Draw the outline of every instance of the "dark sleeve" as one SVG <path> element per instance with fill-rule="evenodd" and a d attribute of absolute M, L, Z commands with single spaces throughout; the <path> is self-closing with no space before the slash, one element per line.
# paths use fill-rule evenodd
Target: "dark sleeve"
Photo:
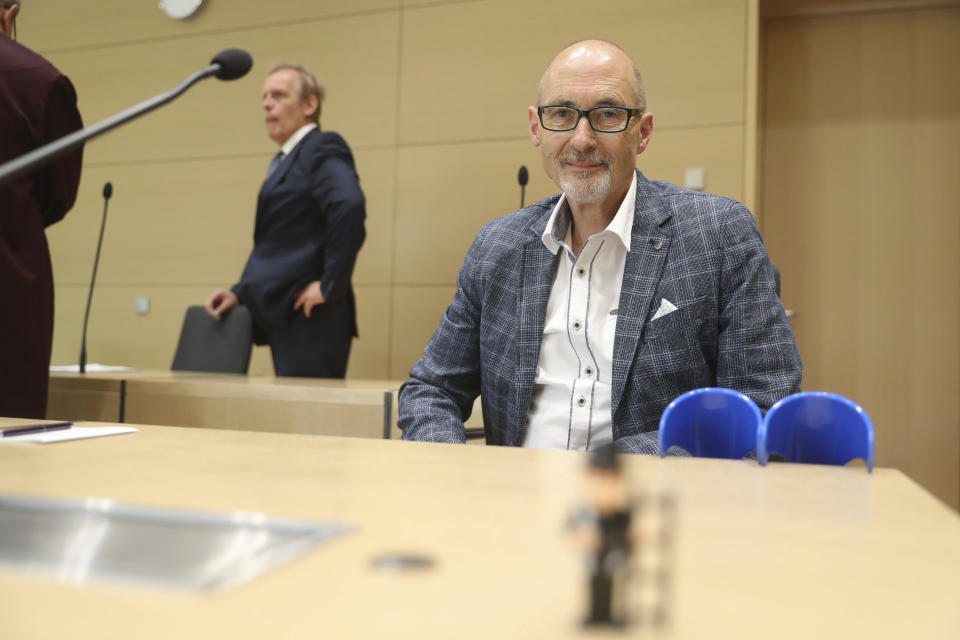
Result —
<path fill-rule="evenodd" d="M 81 146 L 38 170 L 36 177 L 37 198 L 41 205 L 41 212 L 46 227 L 62 219 L 72 207 L 76 198 L 82 165 L 83 147 Z M 73 85 L 66 76 L 61 75 L 52 83 L 46 99 L 43 117 L 43 144 L 47 144 L 81 128 L 82 122 L 77 106 L 77 98 Z"/>
<path fill-rule="evenodd" d="M 800 390 L 802 367 L 793 332 L 776 292 L 773 271 L 754 219 L 746 208 L 738 203 L 725 213 L 721 230 L 722 262 L 720 281 L 718 344 L 716 386 L 731 388 L 750 396 L 764 412 L 780 399 Z"/>
<path fill-rule="evenodd" d="M 474 402 L 480 391 L 480 343 L 479 339 L 481 290 L 477 273 L 482 231 L 468 252 L 457 278 L 458 287 L 450 306 L 445 310 L 440 323 L 426 347 L 423 356 L 410 370 L 410 379 L 401 386 L 398 399 L 399 425 L 404 440 L 465 443 L 465 422 L 471 414 Z"/>
<path fill-rule="evenodd" d="M 311 173 L 311 186 L 313 198 L 318 204 L 325 221 L 325 238 L 321 287 L 325 300 L 333 301 L 346 295 L 358 253 L 365 239 L 365 199 L 359 185 L 359 180 L 348 149 L 344 149 L 318 155 Z"/>

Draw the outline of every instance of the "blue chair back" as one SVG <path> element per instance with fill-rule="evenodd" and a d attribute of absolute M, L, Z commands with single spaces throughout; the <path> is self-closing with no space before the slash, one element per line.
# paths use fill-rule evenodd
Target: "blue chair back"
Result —
<path fill-rule="evenodd" d="M 692 390 L 681 395 L 668 405 L 661 417 L 658 438 L 661 458 L 673 446 L 680 446 L 695 457 L 740 458 L 757 448 L 757 434 L 761 421 L 760 409 L 748 396 L 730 389 L 709 387 Z"/>
<path fill-rule="evenodd" d="M 872 472 L 874 457 L 874 441 L 872 424 L 867 413 L 858 405 L 845 397 L 825 392 L 801 392 L 782 399 L 769 410 L 762 422 L 758 436 L 758 461 L 765 465 L 770 454 L 775 453 L 782 455 L 786 461 L 820 464 L 842 465 L 856 458 L 862 458 Z"/>

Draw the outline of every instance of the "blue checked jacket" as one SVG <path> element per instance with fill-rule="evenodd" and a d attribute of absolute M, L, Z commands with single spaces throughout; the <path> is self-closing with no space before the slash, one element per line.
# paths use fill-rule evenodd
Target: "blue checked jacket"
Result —
<path fill-rule="evenodd" d="M 741 204 L 728 198 L 683 189 L 667 183 L 648 181 L 639 172 L 630 250 L 626 258 L 615 336 L 612 381 L 612 426 L 615 445 L 623 452 L 656 454 L 658 421 L 667 404 L 688 389 L 719 385 L 746 393 L 765 411 L 781 397 L 800 391 L 801 364 L 793 333 L 776 293 L 772 269 L 752 214 Z M 440 323 L 399 394 L 399 425 L 406 440 L 464 443 L 464 423 L 480 393 L 487 444 L 521 446 L 524 441 L 549 296 L 558 257 L 543 245 L 541 237 L 559 194 L 486 224 L 477 235 L 458 274 L 458 288 Z M 679 309 L 651 321 L 665 297 Z"/>

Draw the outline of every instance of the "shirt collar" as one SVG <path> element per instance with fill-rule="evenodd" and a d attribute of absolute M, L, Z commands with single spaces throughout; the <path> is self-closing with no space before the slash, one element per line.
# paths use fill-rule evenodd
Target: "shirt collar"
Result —
<path fill-rule="evenodd" d="M 542 235 L 542 243 L 555 255 L 562 246 L 566 246 L 569 235 L 571 218 L 572 215 L 564 192 L 553 210 Z M 631 245 L 631 235 L 636 203 L 637 181 L 637 175 L 634 171 L 630 186 L 615 215 L 604 231 L 609 232 L 619 239 L 628 253 Z"/>
<path fill-rule="evenodd" d="M 280 151 L 284 157 L 290 154 L 290 153 L 294 148 L 309 132 L 318 126 L 314 123 L 309 123 L 296 130 L 281 146 Z"/>

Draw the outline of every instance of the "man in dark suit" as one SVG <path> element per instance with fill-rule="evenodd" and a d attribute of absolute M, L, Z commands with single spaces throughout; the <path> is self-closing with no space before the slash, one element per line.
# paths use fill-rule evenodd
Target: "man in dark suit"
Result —
<path fill-rule="evenodd" d="M 0 416 L 45 418 L 53 328 L 53 280 L 45 227 L 58 221 L 70 210 L 76 198 L 82 162 L 82 149 L 78 149 L 28 174 L 0 185 L 0 367 Z M 0 0 L 0 165 L 82 127 L 75 91 L 69 79 L 44 59 L 14 40 L 16 20 L 20 7 L 19 0 Z"/>
<path fill-rule="evenodd" d="M 269 343 L 276 375 L 344 378 L 352 339 L 357 336 L 355 301 L 351 278 L 357 254 L 365 238 L 365 202 L 350 149 L 339 134 L 319 131 L 319 119 L 324 93 L 314 76 L 298 65 L 276 65 L 266 77 L 262 98 L 268 135 L 281 149 L 271 162 L 258 198 L 253 249 L 238 285 L 214 291 L 205 302 L 206 310 L 217 319 L 237 304 L 248 306 L 255 320 L 258 343 Z"/>
<path fill-rule="evenodd" d="M 791 329 L 775 291 L 774 276 L 752 214 L 737 201 L 648 180 L 635 168 L 636 158 L 649 144 L 653 126 L 639 72 L 624 51 L 604 41 L 583 41 L 570 46 L 554 59 L 542 78 L 536 107 L 529 107 L 529 133 L 533 144 L 541 149 L 544 169 L 564 192 L 489 223 L 478 234 L 459 273 L 456 295 L 398 397 L 403 439 L 464 443 L 464 424 L 479 393 L 488 444 L 590 450 L 612 443 L 619 451 L 655 454 L 660 416 L 668 403 L 687 390 L 708 386 L 728 387 L 746 393 L 764 409 L 800 388 L 801 364 Z"/>

